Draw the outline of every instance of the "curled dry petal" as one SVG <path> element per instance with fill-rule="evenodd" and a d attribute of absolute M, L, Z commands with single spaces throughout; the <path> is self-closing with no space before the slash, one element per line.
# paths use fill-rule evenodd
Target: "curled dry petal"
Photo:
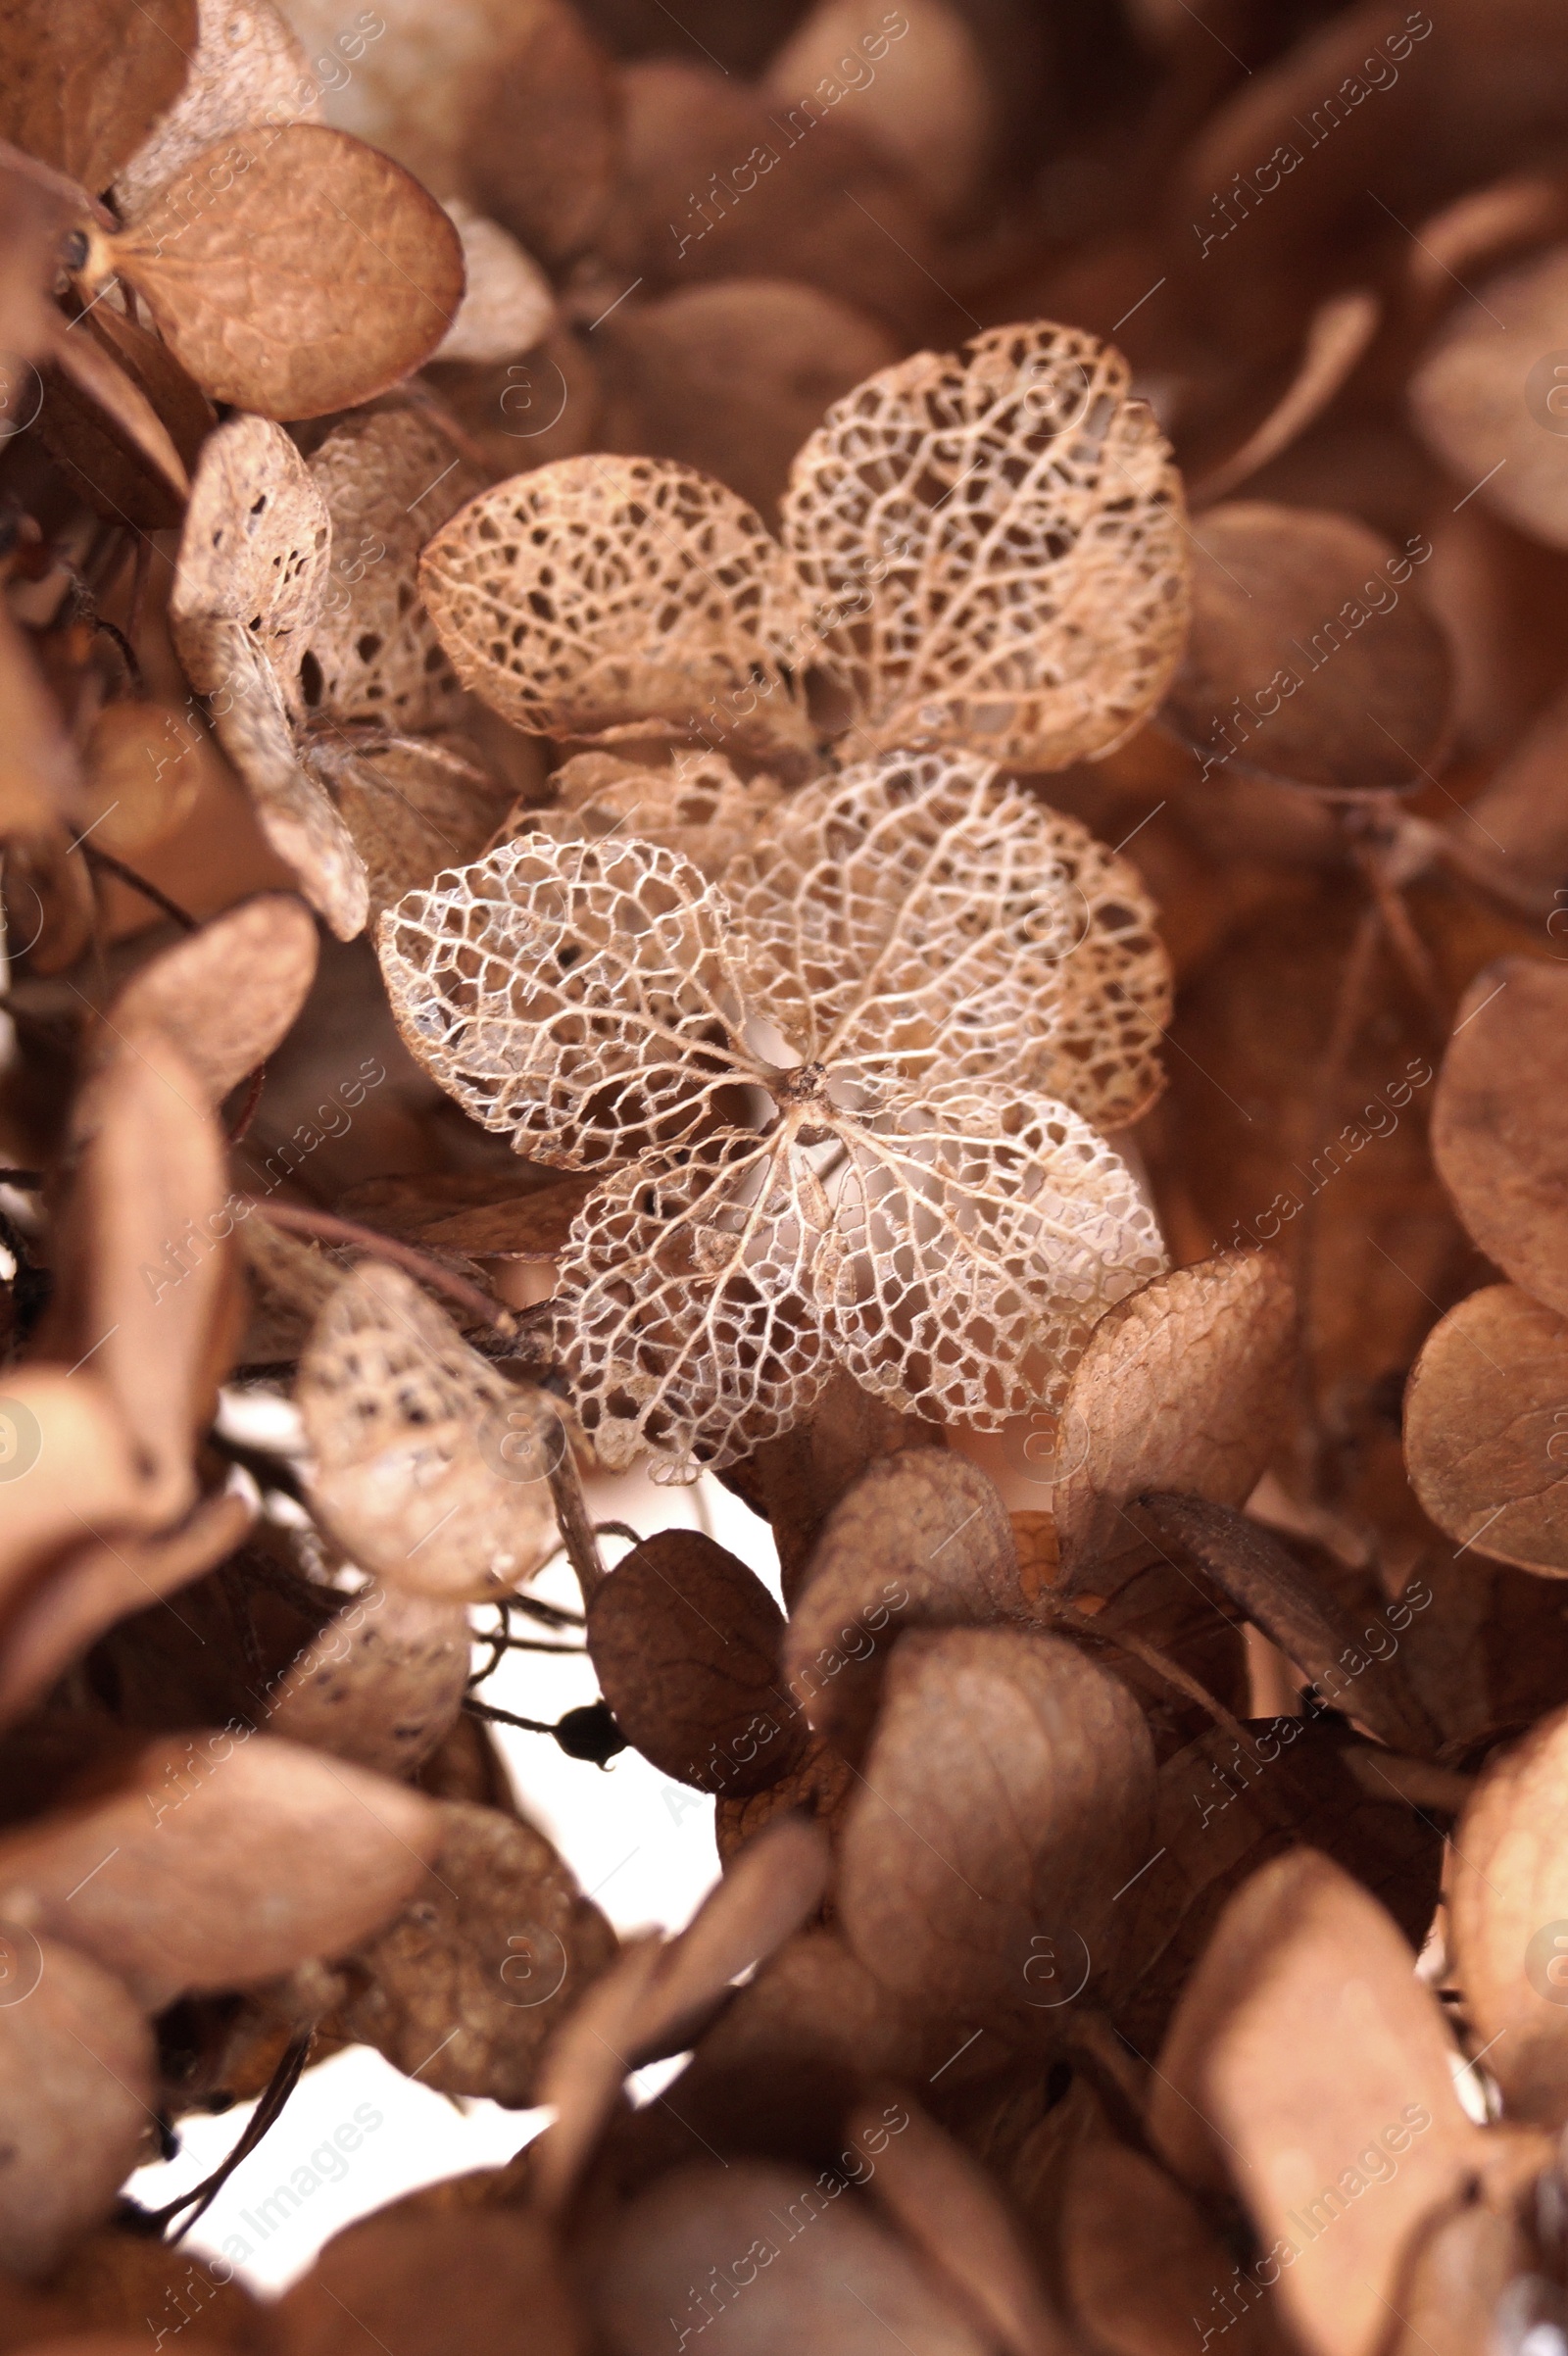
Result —
<path fill-rule="evenodd" d="M 994 1486 L 968 1458 L 938 1448 L 906 1448 L 873 1461 L 832 1509 L 805 1571 L 804 1587 L 788 1621 L 782 1663 L 790 1691 L 815 1727 L 851 1757 L 860 1756 L 876 1713 L 888 1652 L 910 1627 L 951 1626 L 1028 1614 L 1011 1525 Z"/>
<path fill-rule="evenodd" d="M 161 417 L 142 389 L 95 336 L 69 330 L 61 336 L 44 378 L 44 400 L 38 422 L 45 443 L 80 497 L 107 520 L 146 529 L 178 528 L 191 487 L 185 464 Z"/>
<path fill-rule="evenodd" d="M 344 1958 L 357 1990 L 328 2024 L 331 2033 L 372 2045 L 402 2070 L 443 2092 L 485 2096 L 515 2109 L 533 2102 L 539 2055 L 590 1984 L 613 1961 L 616 1938 L 549 1841 L 532 1826 L 493 1808 L 449 1801 L 438 1804 L 440 1843 L 401 1912 Z"/>
<path fill-rule="evenodd" d="M 760 824 L 778 808 L 781 792 L 773 777 L 759 771 L 743 781 L 720 753 L 678 751 L 667 766 L 655 767 L 607 753 L 576 755 L 554 773 L 558 804 L 542 810 L 519 805 L 503 829 L 507 837 L 538 829 L 560 840 L 594 839 L 618 831 L 660 845 L 690 862 L 710 882 L 719 883 L 732 859 L 750 844 Z"/>
<path fill-rule="evenodd" d="M 156 1518 L 156 1504 L 146 1494 L 133 1442 L 107 1382 L 93 1365 L 71 1372 L 63 1365 L 31 1364 L 8 1369 L 6 1378 L 5 1440 L 11 1471 L 0 1542 L 0 1604 L 9 1627 L 24 1610 L 28 1594 L 43 1567 L 94 1528 L 117 1534 L 148 1525 Z"/>
<path fill-rule="evenodd" d="M 444 363 L 488 364 L 508 360 L 535 349 L 557 321 L 555 296 L 548 277 L 531 256 L 500 225 L 454 197 L 444 207 L 461 235 L 466 287 L 460 311 L 433 358 Z"/>
<path fill-rule="evenodd" d="M 153 957 L 134 974 L 112 1003 L 103 1026 L 114 1038 L 160 1032 L 174 1044 L 213 1107 L 276 1049 L 301 1010 L 317 972 L 317 930 L 302 903 L 286 893 L 266 893 L 241 903 Z"/>
<path fill-rule="evenodd" d="M 620 2215 L 601 2245 L 591 2283 L 594 2314 L 612 2356 L 653 2356 L 669 2345 L 671 2329 L 707 2331 L 713 2356 L 739 2356 L 758 2348 L 808 2347 L 821 2356 L 880 2356 L 892 2342 L 914 2356 L 981 2356 L 995 2345 L 992 2333 L 931 2281 L 905 2244 L 863 2209 L 845 2176 L 825 2170 L 815 2176 L 772 2163 L 741 2162 L 722 2167 L 706 2164 L 664 2175 Z M 698 2284 L 707 2285 L 712 2298 L 699 2303 Z"/>
<path fill-rule="evenodd" d="M 314 772 L 309 746 L 295 737 L 277 679 L 251 636 L 236 622 L 216 624 L 211 641 L 223 682 L 213 703 L 216 732 L 249 793 L 258 822 L 271 848 L 295 873 L 301 891 L 340 940 L 352 939 L 365 927 L 369 908 L 368 875 L 353 835 Z"/>
<path fill-rule="evenodd" d="M 557 461 L 482 493 L 446 525 L 424 552 L 420 586 L 443 644 L 465 682 L 516 726 L 538 733 L 599 742 L 662 736 L 723 738 L 758 754 L 808 754 L 811 737 L 794 673 L 808 659 L 805 610 L 781 552 L 753 511 L 715 480 L 673 461 L 587 456 Z"/>
<path fill-rule="evenodd" d="M 1399 549 L 1348 515 L 1241 501 L 1207 511 L 1195 525 L 1192 634 L 1165 707 L 1164 719 L 1204 758 L 1203 776 L 1217 768 L 1345 794 L 1416 786 L 1424 769 L 1441 765 L 1453 691 L 1452 663 L 1443 632 L 1420 604 L 1413 568 L 1432 556 L 1432 543 L 1417 532 Z"/>
<path fill-rule="evenodd" d="M 1426 1341 L 1406 1392 L 1404 1420 L 1405 1460 L 1412 1486 L 1425 1511 L 1466 1550 L 1538 1573 L 1568 1578 L 1568 1438 L 1560 1411 L 1568 1396 L 1568 1322 L 1513 1286 L 1494 1286 L 1471 1295 L 1444 1317 Z"/>
<path fill-rule="evenodd" d="M 1269 1462 L 1286 1427 L 1295 1358 L 1296 1303 L 1290 1277 L 1277 1257 L 1262 1252 L 1234 1251 L 1158 1276 L 1111 1309 L 1097 1326 L 1072 1376 L 1054 1441 L 1059 1474 L 1052 1492 L 1062 1585 L 1068 1592 L 1142 1543 L 1125 1516 L 1127 1507 L 1146 1490 L 1170 1490 L 1243 1505 Z"/>
<path fill-rule="evenodd" d="M 623 1156 L 642 1131 L 678 1143 L 707 1118 L 725 1080 L 749 1079 L 753 1068 L 724 1044 L 741 1003 L 726 909 L 696 869 L 672 853 L 622 840 L 559 845 L 525 835 L 406 900 L 381 921 L 379 946 L 389 993 L 403 1037 L 438 1082 L 489 1129 L 511 1133 L 514 1150 L 569 1169 Z"/>
<path fill-rule="evenodd" d="M 407 1776 L 436 1749 L 457 1720 L 469 1673 L 472 1646 L 467 1615 L 463 1605 L 372 1583 L 332 1618 L 293 1661 L 267 1697 L 267 1727 L 274 1735 L 395 1777 Z"/>
<path fill-rule="evenodd" d="M 1558 245 L 1484 282 L 1472 303 L 1460 304 L 1410 380 L 1410 406 L 1417 429 L 1458 483 L 1519 530 L 1555 548 L 1568 547 L 1568 498 L 1554 411 L 1547 404 L 1555 383 L 1548 361 L 1561 340 L 1561 322 L 1568 296 L 1568 246 Z"/>
<path fill-rule="evenodd" d="M 214 1363 L 228 1303 L 229 1258 L 223 1242 L 231 1228 L 222 1138 L 200 1081 L 166 1034 L 153 1030 L 122 1044 L 96 1086 L 97 1126 L 84 1147 L 60 1230 L 60 1280 L 34 1348 L 74 1367 L 87 1357 L 112 1393 L 135 1452 L 146 1512 L 166 1522 L 183 1514 L 195 1499 L 194 1448 L 216 1405 L 214 1387 L 228 1365 Z"/>
<path fill-rule="evenodd" d="M 937 1060 L 951 1073 L 1023 1083 L 1104 1127 L 1123 1125 L 1146 1109 L 1161 1084 L 1155 1049 L 1170 1009 L 1169 962 L 1153 929 L 1154 910 L 1132 868 L 1097 844 L 1085 828 L 1005 782 L 989 760 L 961 754 L 885 755 L 792 794 L 729 869 L 723 885 L 747 937 L 753 988 L 790 1027 L 808 1061 L 852 1058 L 863 1069 L 921 1071 Z"/>
<path fill-rule="evenodd" d="M 1568 1712 L 1560 1709 L 1540 1720 L 1522 1742 L 1491 1760 L 1455 1830 L 1448 1897 L 1455 1961 L 1479 2045 L 1494 2044 L 1487 2061 L 1513 2115 L 1556 2130 L 1568 2120 L 1568 2023 L 1562 2002 L 1568 1942 Z"/>
<path fill-rule="evenodd" d="M 587 1613 L 587 1643 L 602 1693 L 625 1738 L 664 1774 L 718 1795 L 743 1796 L 772 1785 L 797 1761 L 808 1736 L 780 1670 L 784 1616 L 763 1585 L 746 1565 L 699 1531 L 668 1530 L 642 1541 L 594 1591 Z"/>
<path fill-rule="evenodd" d="M 784 506 L 783 542 L 816 604 L 816 622 L 828 660 L 850 684 L 858 738 L 871 749 L 963 744 L 1022 768 L 1054 769 L 1106 753 L 1144 719 L 1164 692 L 1181 649 L 1188 614 L 1180 478 L 1147 407 L 1129 397 L 1129 371 L 1121 356 L 1086 332 L 1040 322 L 988 330 L 956 356 L 919 353 L 871 378 L 838 403 L 797 457 Z"/>
<path fill-rule="evenodd" d="M 1315 1850 L 1301 1847 L 1262 1868 L 1231 1901 L 1178 2008 L 1153 2084 L 1148 2116 L 1153 2141 L 1178 2174 L 1199 2186 L 1234 2185 L 1265 2245 L 1283 2241 L 1296 2253 L 1277 2280 L 1289 2323 L 1314 2356 L 1370 2356 L 1383 2342 L 1407 2239 L 1423 2221 L 1466 2187 L 1487 2146 L 1454 2092 L 1451 2046 L 1437 1999 L 1414 1975 L 1414 1955 L 1385 1911 L 1348 1875 Z"/>
<path fill-rule="evenodd" d="M 437 349 L 461 304 L 464 280 L 461 241 L 437 203 L 389 157 L 342 133 L 313 123 L 253 128 L 199 153 L 149 200 L 134 223 L 115 239 L 99 239 L 92 267 L 100 276 L 115 270 L 141 295 L 176 357 L 209 397 L 271 417 L 300 420 L 363 403 L 399 382 Z"/>
<path fill-rule="evenodd" d="M 1215 2312 L 1225 2314 L 1228 2356 L 1264 2356 L 1276 2345 L 1260 2309 L 1236 2316 L 1216 2303 L 1238 2272 L 1232 2254 L 1204 2215 L 1154 2161 L 1121 2143 L 1103 2141 L 1083 2143 L 1070 2157 L 1060 2222 L 1064 2288 L 1076 2321 L 1093 2345 L 1103 2345 L 1117 2356 L 1140 2356 L 1172 2348 L 1172 2318 L 1193 2317 L 1200 2327 Z"/>
<path fill-rule="evenodd" d="M 336 1286 L 317 1321 L 301 1362 L 296 1394 L 315 1466 L 310 1488 L 314 1506 L 353 1560 L 395 1586 L 449 1600 L 492 1598 L 531 1578 L 556 1547 L 556 1529 L 549 1479 L 555 1451 L 566 1444 L 557 1415 L 541 1395 L 513 1388 L 471 1350 L 410 1276 L 382 1262 L 366 1261 Z"/>
<path fill-rule="evenodd" d="M 116 1789 L 37 1820 L 0 1841 L 0 1915 L 66 1939 L 118 1973 L 148 2011 L 161 2011 L 179 1993 L 261 1984 L 315 1956 L 336 1954 L 381 1922 L 416 1887 L 440 1841 L 440 1817 L 432 1802 L 395 1783 L 270 1737 L 220 1729 L 155 1740 L 126 1763 Z"/>
<path fill-rule="evenodd" d="M 1154 1755 L 1144 1716 L 1126 1687 L 1064 1639 L 997 1629 L 963 1629 L 906 1637 L 889 1664 L 882 1711 L 843 1837 L 839 1909 L 847 1943 L 902 2003 L 922 2014 L 982 2022 L 1031 2045 L 1060 2035 L 1071 2000 L 1116 1974 L 1125 1920 L 1114 1913 L 1114 1896 L 1151 1857 L 1154 1792 Z"/>
<path fill-rule="evenodd" d="M 196 0 L 196 38 L 182 89 L 118 175 L 113 195 L 122 220 L 132 222 L 169 180 L 220 139 L 260 126 L 320 120 L 320 99 L 303 46 L 270 0 Z"/>
<path fill-rule="evenodd" d="M 570 2199 L 627 2073 L 659 2054 L 679 2053 L 708 2022 L 735 1980 L 777 1950 L 820 1905 L 827 1884 L 830 1854 L 822 1835 L 795 1818 L 770 1827 L 735 1861 L 679 1937 L 666 1942 L 655 1935 L 626 1946 L 615 1966 L 591 1989 L 547 2055 L 534 2099 L 557 2113 L 535 2147 L 529 2184 L 536 2204 L 546 2215 L 560 2215 Z"/>
<path fill-rule="evenodd" d="M 1560 1313 L 1568 1316 L 1568 1212 L 1561 1184 L 1568 1135 L 1568 969 L 1541 958 L 1516 957 L 1499 960 L 1475 977 L 1459 1006 L 1434 1103 L 1432 1145 L 1438 1171 L 1465 1225 L 1480 1248 L 1512 1281 Z"/>
<path fill-rule="evenodd" d="M 37 1938 L 13 1915 L 7 1926 L 8 2001 L 0 2011 L 0 2133 L 6 2156 L 0 2194 L 0 2263 L 22 2277 L 51 2273 L 85 2232 L 111 2215 L 119 2188 L 140 2156 L 154 2092 L 156 2056 L 151 2027 L 119 1979 L 61 1939 Z"/>
<path fill-rule="evenodd" d="M 305 757 L 312 777 L 325 785 L 364 863 L 370 914 L 378 914 L 412 892 L 431 887 L 440 869 L 476 858 L 495 835 L 497 817 L 510 799 L 509 789 L 498 786 L 464 739 L 383 735 L 376 731 L 331 730 L 308 738 Z"/>
<path fill-rule="evenodd" d="M 1382 320 L 1382 306 L 1377 296 L 1361 288 L 1332 296 L 1313 313 L 1297 375 L 1268 415 L 1228 459 L 1190 487 L 1190 497 L 1196 507 L 1225 498 L 1293 444 L 1332 403 L 1365 354 Z"/>
<path fill-rule="evenodd" d="M 432 416 L 421 407 L 390 407 L 348 417 L 333 427 L 309 461 L 308 470 L 331 520 L 331 573 L 314 625 L 302 684 L 307 709 L 336 722 L 375 722 L 390 730 L 416 734 L 461 723 L 464 695 L 415 589 L 418 554 L 437 529 L 480 487 L 484 478 L 466 461 Z"/>
<path fill-rule="evenodd" d="M 243 625 L 274 673 L 290 721 L 304 716 L 299 678 L 301 660 L 320 614 L 331 561 L 331 519 L 325 502 L 289 436 L 263 416 L 231 417 L 204 445 L 181 540 L 170 611 L 177 653 L 197 691 L 211 698 L 220 721 L 229 681 L 233 635 L 219 624 Z"/>
<path fill-rule="evenodd" d="M 197 0 L 111 0 L 90 9 L 60 8 L 51 0 L 9 0 L 4 15 L 6 70 L 0 104 L 0 138 L 69 174 L 94 196 L 106 189 L 182 87 L 197 35 Z"/>

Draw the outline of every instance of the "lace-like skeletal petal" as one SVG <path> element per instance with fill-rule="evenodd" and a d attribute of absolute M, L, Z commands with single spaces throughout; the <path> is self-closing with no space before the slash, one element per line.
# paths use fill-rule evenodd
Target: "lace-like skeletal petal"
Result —
<path fill-rule="evenodd" d="M 1149 410 L 1129 397 L 1129 371 L 1121 356 L 1086 332 L 1041 322 L 987 330 L 956 356 L 920 353 L 872 377 L 839 402 L 797 456 L 783 509 L 783 543 L 818 603 L 817 623 L 830 657 L 850 682 L 862 742 L 873 748 L 966 744 L 1021 768 L 1052 769 L 1106 753 L 1157 705 L 1179 659 L 1188 616 L 1180 478 Z"/>
<path fill-rule="evenodd" d="M 833 1208 L 839 1260 L 821 1303 L 834 1348 L 858 1382 L 908 1412 L 984 1431 L 1055 1397 L 1098 1317 L 1167 1264 L 1156 1225 L 1127 1167 L 1102 1138 L 1063 1104 L 1021 1104 L 1012 1092 L 954 1082 L 870 1122 L 840 1122 L 850 1152 Z"/>
<path fill-rule="evenodd" d="M 536 832 L 501 846 L 467 867 L 438 876 L 430 892 L 411 894 L 380 921 L 380 953 L 393 1009 L 407 1043 L 440 1085 L 489 1129 L 511 1133 L 514 1150 L 569 1168 L 625 1159 L 652 1143 L 679 1145 L 709 1116 L 720 1089 L 759 1081 L 759 1067 L 733 1045 L 742 1017 L 740 986 L 727 944 L 732 921 L 722 900 L 689 863 L 660 847 L 633 840 L 559 844 Z"/>
<path fill-rule="evenodd" d="M 302 717 L 299 670 L 302 654 L 318 617 L 331 556 L 331 525 L 328 511 L 288 434 L 269 419 L 241 415 L 208 436 L 194 478 L 171 600 L 171 624 L 180 660 L 198 692 L 220 699 L 228 684 L 233 641 L 223 624 L 242 624 L 275 675 L 290 721 Z"/>
<path fill-rule="evenodd" d="M 1002 778 L 994 763 L 972 754 L 885 755 L 795 793 L 726 874 L 724 888 L 749 947 L 754 990 L 774 1009 L 787 1010 L 810 1059 L 851 1060 L 866 1075 L 917 1072 L 937 1061 L 945 1074 L 1022 1081 L 1103 1125 L 1134 1116 L 1158 1089 L 1154 1047 L 1167 1009 L 1168 965 L 1152 928 L 1153 910 L 1131 868 L 1097 844 L 1076 820 L 1060 815 Z"/>
<path fill-rule="evenodd" d="M 312 638 L 304 687 L 311 709 L 340 721 L 373 721 L 409 733 L 458 725 L 466 700 L 416 591 L 418 553 L 433 534 L 483 482 L 425 413 L 409 406 L 355 414 L 331 430 L 309 463 L 309 472 L 331 517 L 332 574 Z"/>
<path fill-rule="evenodd" d="M 551 1451 L 564 1442 L 548 1400 L 506 1384 L 461 1338 L 449 1320 L 402 1270 L 368 1261 L 337 1285 L 311 1333 L 296 1391 L 315 1466 L 312 1505 L 355 1562 L 398 1586 L 429 1595 L 479 1599 L 516 1586 L 540 1568 L 557 1543 L 549 1477 Z"/>
<path fill-rule="evenodd" d="M 677 753 L 668 767 L 651 767 L 605 752 L 576 756 L 555 774 L 559 805 L 543 811 L 519 806 L 506 823 L 507 835 L 534 827 L 560 841 L 597 839 L 618 832 L 662 845 L 689 861 L 711 882 L 720 882 L 731 859 L 752 842 L 760 824 L 780 806 L 781 792 L 775 779 L 760 771 L 744 782 L 724 758 L 716 753 Z"/>
<path fill-rule="evenodd" d="M 648 1155 L 598 1187 L 578 1214 L 562 1267 L 555 1325 L 581 1422 L 602 1462 L 613 1469 L 652 1449 L 659 1479 L 690 1480 L 703 1465 L 729 1463 L 808 1416 L 831 1377 L 834 1362 L 814 1304 L 827 1205 L 790 1122 L 765 1141 L 752 1133 L 720 1130 L 678 1153 Z"/>
<path fill-rule="evenodd" d="M 719 482 L 674 461 L 585 456 L 556 461 L 495 487 L 469 502 L 430 542 L 421 566 L 421 590 L 443 644 L 463 680 L 514 725 L 536 733 L 598 742 L 700 734 L 759 751 L 808 752 L 809 727 L 788 668 L 805 644 L 805 609 L 782 554 L 755 513 Z"/>

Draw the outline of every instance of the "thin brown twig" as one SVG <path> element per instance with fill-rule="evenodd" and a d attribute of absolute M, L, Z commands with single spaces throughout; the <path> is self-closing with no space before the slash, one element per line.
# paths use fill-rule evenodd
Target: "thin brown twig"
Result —
<path fill-rule="evenodd" d="M 227 1134 L 229 1145 L 236 1145 L 243 1141 L 253 1122 L 260 1104 L 267 1077 L 267 1064 L 265 1059 L 247 1075 L 245 1082 L 245 1094 L 234 1122 Z"/>
<path fill-rule="evenodd" d="M 246 2128 L 220 2167 L 196 2187 L 149 2216 L 148 2224 L 161 2229 L 187 2207 L 191 2210 L 170 2240 L 176 2243 L 194 2225 L 244 2159 L 254 2150 L 281 2114 L 301 2075 L 317 2033 L 314 2026 L 295 2037 L 285 2049 Z"/>
<path fill-rule="evenodd" d="M 79 847 L 89 866 L 113 876 L 142 897 L 186 931 L 193 933 L 200 929 L 200 922 L 160 889 L 113 855 L 83 840 Z"/>
<path fill-rule="evenodd" d="M 599 1547 L 594 1525 L 589 1517 L 569 1441 L 563 1428 L 560 1447 L 551 1465 L 549 1477 L 558 1525 L 581 1592 L 585 1608 L 591 1603 L 594 1593 L 608 1575 Z"/>

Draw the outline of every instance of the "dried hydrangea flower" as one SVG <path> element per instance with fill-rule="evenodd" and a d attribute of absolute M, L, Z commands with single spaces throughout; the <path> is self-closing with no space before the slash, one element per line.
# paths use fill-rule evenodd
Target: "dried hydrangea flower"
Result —
<path fill-rule="evenodd" d="M 1187 625 L 1187 564 L 1179 475 L 1121 356 L 1083 331 L 1040 322 L 986 331 L 956 356 L 921 353 L 874 374 L 836 403 L 795 458 L 779 544 L 731 490 L 676 461 L 585 456 L 558 461 L 479 495 L 434 537 L 423 558 L 422 594 L 464 681 L 518 726 L 598 744 L 655 735 L 732 745 L 772 761 L 800 753 L 813 733 L 801 683 L 813 668 L 838 686 L 837 725 L 858 753 L 962 744 L 1022 768 L 1054 769 L 1111 751 L 1158 706 L 1180 656 Z"/>
<path fill-rule="evenodd" d="M 1156 1227 L 1126 1167 L 1081 1110 L 1148 1099 L 1157 1082 L 1150 1039 L 1120 1057 L 1108 1012 L 1100 1041 L 1120 1077 L 1059 1046 L 1083 1017 L 1071 966 L 1094 944 L 1085 971 L 1121 964 L 1122 997 L 1158 1003 L 1163 965 L 1135 878 L 974 757 L 888 757 L 796 794 L 715 887 L 669 849 L 621 836 L 572 843 L 527 834 L 406 900 L 381 922 L 381 957 L 398 1022 L 415 1053 L 468 1111 L 535 1159 L 610 1171 L 577 1214 L 563 1265 L 556 1327 L 585 1431 L 611 1466 L 654 1449 L 667 1477 L 732 1459 L 807 1415 L 838 1368 L 911 1412 L 992 1429 L 1052 1391 L 1101 1312 L 1164 1265 Z M 1103 925 L 1076 878 L 1098 872 L 1112 880 L 1102 906 L 1141 917 L 1130 933 Z M 1040 1095 L 1029 1074 L 1049 1069 L 1061 1095 Z"/>

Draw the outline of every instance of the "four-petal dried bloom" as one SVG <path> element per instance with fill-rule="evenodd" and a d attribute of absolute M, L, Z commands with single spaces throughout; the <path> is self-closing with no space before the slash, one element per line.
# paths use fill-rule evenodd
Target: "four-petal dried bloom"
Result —
<path fill-rule="evenodd" d="M 838 1366 L 907 1411 L 991 1429 L 1054 1393 L 1100 1313 L 1165 1265 L 1156 1227 L 1129 1171 L 1094 1125 L 1133 1119 L 1159 1087 L 1153 1050 L 1166 1010 L 1168 980 L 1149 903 L 1131 869 L 972 755 L 889 753 L 790 796 L 715 886 L 671 849 L 615 835 L 574 843 L 526 834 L 405 900 L 381 921 L 382 961 L 403 1035 L 444 1088 L 519 1152 L 567 1168 L 608 1167 L 572 1226 L 554 1319 L 582 1423 L 609 1466 L 652 1448 L 666 1478 L 732 1460 L 808 1415 Z"/>

